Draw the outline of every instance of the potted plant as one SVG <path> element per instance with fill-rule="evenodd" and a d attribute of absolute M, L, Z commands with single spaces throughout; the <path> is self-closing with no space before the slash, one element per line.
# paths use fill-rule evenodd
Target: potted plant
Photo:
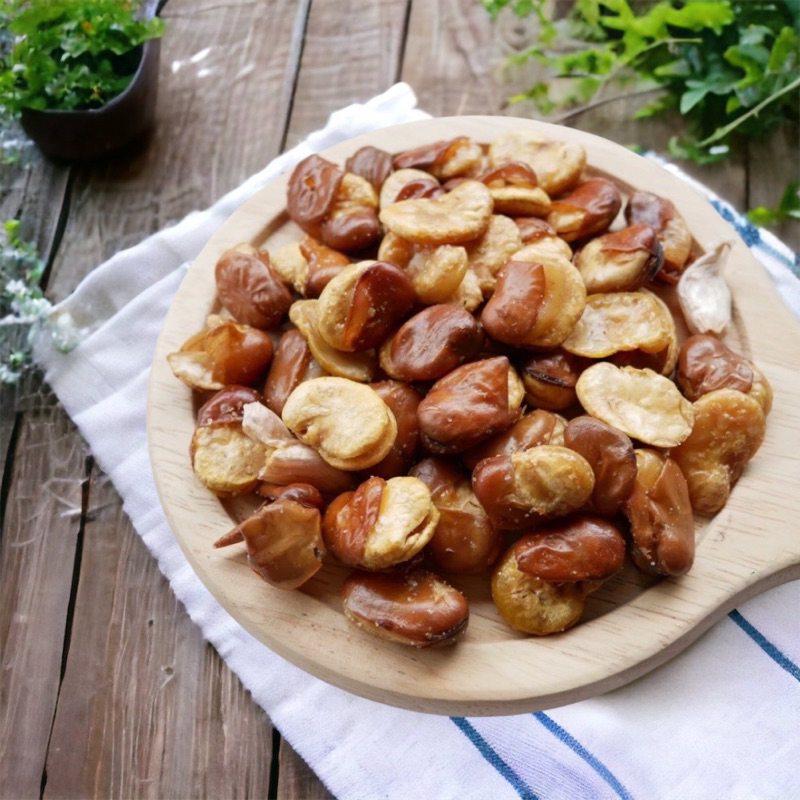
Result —
<path fill-rule="evenodd" d="M 131 0 L 5 0 L 0 27 L 5 23 L 13 38 L 7 39 L 0 51 L 0 109 L 7 115 L 19 116 L 23 129 L 48 157 L 69 160 L 97 158 L 125 146 L 145 133 L 154 122 L 160 42 L 165 23 L 159 18 L 145 19 L 139 12 L 139 6 Z"/>

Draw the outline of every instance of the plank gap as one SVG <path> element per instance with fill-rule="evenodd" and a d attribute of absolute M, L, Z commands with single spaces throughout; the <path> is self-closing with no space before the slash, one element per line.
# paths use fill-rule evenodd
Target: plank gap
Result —
<path fill-rule="evenodd" d="M 91 473 L 94 468 L 94 460 L 92 456 L 87 456 L 85 460 L 84 475 L 81 490 L 81 500 L 80 521 L 76 541 L 76 550 L 73 565 L 72 580 L 67 608 L 65 630 L 59 681 L 59 686 L 64 680 L 71 638 L 77 593 L 80 575 L 85 529 L 88 515 Z"/>
<path fill-rule="evenodd" d="M 296 14 L 295 27 L 292 34 L 292 42 L 288 60 L 293 66 L 293 71 L 291 88 L 280 140 L 279 150 L 280 154 L 285 150 L 289 134 L 291 121 L 301 68 L 303 54 L 305 46 L 305 37 L 311 11 L 311 0 L 304 0 L 300 7 L 302 10 Z"/>
<path fill-rule="evenodd" d="M 281 736 L 277 728 L 272 728 L 272 755 L 270 769 L 268 796 L 268 800 L 274 800 L 278 797 L 279 775 L 279 758 L 281 743 Z"/>
<path fill-rule="evenodd" d="M 45 748 L 45 757 L 40 785 L 39 800 L 43 800 L 47 783 L 47 756 L 52 738 L 59 701 L 68 659 L 81 566 L 84 536 L 87 517 L 90 483 L 90 478 L 94 465 L 94 458 L 88 455 L 84 462 L 84 477 L 81 488 L 81 499 L 80 522 L 77 534 L 72 570 L 72 578 L 65 622 L 58 686 L 47 744 Z"/>
<path fill-rule="evenodd" d="M 5 518 L 12 478 L 18 439 L 21 429 L 22 417 L 22 413 L 15 413 L 14 419 L 8 439 L 7 447 L 3 461 L 3 467 L 2 480 L 0 480 L 0 541 L 5 530 Z"/>
<path fill-rule="evenodd" d="M 70 167 L 62 196 L 54 233 L 48 252 L 44 271 L 40 283 L 42 290 L 46 290 L 49 282 L 55 260 L 66 229 L 71 207 L 70 203 L 76 172 L 75 167 Z"/>
<path fill-rule="evenodd" d="M 399 47 L 399 54 L 394 79 L 395 83 L 400 81 L 401 79 L 408 37 L 413 0 L 407 0 L 402 26 L 401 39 Z"/>

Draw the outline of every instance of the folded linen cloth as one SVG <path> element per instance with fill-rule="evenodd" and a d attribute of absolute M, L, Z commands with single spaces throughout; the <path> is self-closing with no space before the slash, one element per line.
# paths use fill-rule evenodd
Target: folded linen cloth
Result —
<path fill-rule="evenodd" d="M 40 340 L 36 354 L 49 382 L 124 500 L 125 509 L 188 613 L 289 741 L 338 798 L 457 798 L 461 800 L 493 798 L 671 798 L 687 800 L 712 798 L 786 798 L 796 793 L 800 780 L 800 640 L 795 612 L 800 605 L 800 582 L 784 585 L 744 604 L 671 662 L 626 687 L 597 698 L 541 713 L 470 719 L 428 715 L 383 706 L 325 684 L 278 657 L 242 629 L 218 604 L 190 569 L 167 524 L 157 498 L 147 451 L 145 414 L 148 374 L 155 343 L 168 307 L 187 266 L 213 231 L 255 190 L 311 152 L 372 129 L 424 117 L 410 87 L 401 83 L 365 104 L 351 106 L 334 114 L 326 126 L 209 208 L 119 254 L 94 271 L 58 309 L 91 332 L 73 352 L 65 356 Z M 800 284 L 795 257 L 773 237 L 750 226 L 721 200 L 710 198 L 722 214 L 732 222 L 773 277 L 796 314 L 800 315 Z"/>

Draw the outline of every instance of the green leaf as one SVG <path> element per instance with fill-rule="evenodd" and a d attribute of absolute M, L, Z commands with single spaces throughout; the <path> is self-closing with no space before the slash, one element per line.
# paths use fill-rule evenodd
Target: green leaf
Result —
<path fill-rule="evenodd" d="M 800 40 L 794 30 L 788 27 L 783 27 L 776 38 L 770 53 L 767 65 L 768 71 L 777 72 L 786 68 L 787 64 L 793 66 L 797 64 L 800 47 Z"/>
<path fill-rule="evenodd" d="M 747 212 L 747 218 L 755 224 L 763 226 L 773 225 L 791 219 L 800 220 L 800 181 L 793 180 L 788 183 L 777 206 L 771 208 L 759 206 Z"/>

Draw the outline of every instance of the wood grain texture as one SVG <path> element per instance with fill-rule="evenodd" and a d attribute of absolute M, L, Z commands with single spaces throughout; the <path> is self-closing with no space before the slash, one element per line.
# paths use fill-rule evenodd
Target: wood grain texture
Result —
<path fill-rule="evenodd" d="M 625 684 L 679 652 L 739 601 L 800 574 L 800 546 L 792 528 L 800 497 L 786 490 L 785 477 L 800 470 L 800 388 L 796 372 L 796 342 L 800 327 L 777 299 L 769 280 L 740 241 L 735 244 L 727 275 L 736 299 L 737 326 L 731 331 L 731 344 L 757 362 L 774 386 L 776 398 L 764 446 L 734 490 L 725 509 L 697 530 L 701 545 L 692 571 L 681 579 L 663 581 L 643 590 L 641 586 L 624 587 L 619 599 L 607 598 L 607 612 L 563 635 L 532 641 L 513 633 L 498 619 L 485 582 L 453 581 L 471 597 L 471 625 L 463 642 L 448 651 L 413 652 L 365 636 L 348 625 L 338 607 L 342 570 L 326 567 L 297 593 L 275 591 L 244 566 L 243 553 L 215 551 L 207 545 L 232 525 L 228 511 L 198 482 L 185 455 L 194 426 L 190 391 L 171 375 L 165 358 L 199 327 L 215 301 L 214 266 L 220 253 L 241 240 L 269 248 L 299 235 L 284 213 L 285 175 L 241 207 L 214 236 L 194 264 L 167 317 L 153 366 L 149 406 L 151 454 L 157 483 L 168 519 L 196 572 L 225 607 L 245 627 L 274 650 L 319 677 L 354 692 L 392 704 L 439 713 L 476 714 L 516 713 L 572 702 Z M 488 142 L 501 131 L 525 126 L 545 137 L 580 142 L 587 148 L 590 167 L 615 179 L 625 190 L 655 187 L 683 213 L 701 253 L 718 237 L 733 234 L 704 198 L 655 165 L 606 140 L 579 131 L 517 120 L 477 117 L 426 121 L 375 132 L 332 148 L 324 154 L 338 164 L 366 142 L 394 152 L 449 136 L 455 130 Z"/>
<path fill-rule="evenodd" d="M 237 798 L 266 796 L 270 777 L 271 729 L 264 712 L 256 707 L 236 676 L 227 669 L 172 593 L 157 564 L 131 526 L 109 478 L 94 469 L 88 496 L 88 510 L 71 642 L 47 760 L 45 798 L 110 797 L 188 798 L 193 797 Z"/>
<path fill-rule="evenodd" d="M 280 749 L 277 793 L 276 800 L 333 800 L 333 796 L 300 756 L 283 741 Z"/>
<path fill-rule="evenodd" d="M 751 142 L 748 147 L 748 187 L 746 208 L 761 206 L 774 207 L 778 202 L 789 180 L 800 181 L 800 125 L 786 125 L 763 141 Z M 800 220 L 788 220 L 773 227 L 771 231 L 798 254 L 800 250 Z"/>
<path fill-rule="evenodd" d="M 204 208 L 269 162 L 280 150 L 300 48 L 298 20 L 302 20 L 304 3 L 293 0 L 274 0 L 268 12 L 258 2 L 221 4 L 213 1 L 171 0 L 163 13 L 168 28 L 162 46 L 156 129 L 144 147 L 77 170 L 72 193 L 70 217 L 56 262 L 50 292 L 58 300 L 73 290 L 82 277 L 116 252 L 181 219 L 190 211 Z"/>
<path fill-rule="evenodd" d="M 314 0 L 310 7 L 305 31 L 302 57 L 287 134 L 286 149 L 292 147 L 313 131 L 323 126 L 332 112 L 354 102 L 362 102 L 387 89 L 396 81 L 400 63 L 405 22 L 410 0 L 377 0 L 368 4 L 355 0 Z"/>
<path fill-rule="evenodd" d="M 50 407 L 24 417 L 16 447 L 25 457 L 15 465 L 3 514 L 4 528 L 0 548 L 0 795 L 7 799 L 39 797 L 46 751 L 58 694 L 62 655 L 77 539 L 80 530 L 85 453 L 74 426 L 61 409 Z"/>

